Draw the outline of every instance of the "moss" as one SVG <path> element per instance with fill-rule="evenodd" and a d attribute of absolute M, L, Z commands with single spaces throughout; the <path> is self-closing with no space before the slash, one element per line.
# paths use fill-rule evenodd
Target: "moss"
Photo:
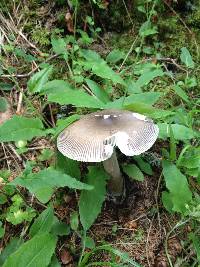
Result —
<path fill-rule="evenodd" d="M 32 32 L 31 36 L 35 43 L 36 43 L 42 46 L 49 45 L 50 43 L 50 31 L 45 28 L 35 28 Z"/>

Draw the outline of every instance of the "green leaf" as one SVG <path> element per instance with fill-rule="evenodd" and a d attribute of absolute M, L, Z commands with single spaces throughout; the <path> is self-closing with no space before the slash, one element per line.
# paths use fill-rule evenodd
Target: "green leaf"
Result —
<path fill-rule="evenodd" d="M 121 60 L 124 59 L 125 55 L 123 54 L 125 53 L 117 49 L 112 50 L 108 55 L 107 54 L 106 61 L 112 63 L 116 63 Z"/>
<path fill-rule="evenodd" d="M 144 72 L 139 78 L 136 82 L 135 85 L 138 87 L 142 87 L 148 84 L 150 84 L 148 83 L 154 79 L 154 78 L 161 77 L 164 75 L 164 71 L 163 73 L 162 69 L 151 69 L 149 70 Z"/>
<path fill-rule="evenodd" d="M 174 138 L 177 140 L 182 140 L 182 141 L 191 139 L 195 137 L 195 134 L 193 130 L 185 126 L 177 124 L 171 124 L 171 127 L 173 131 Z M 170 137 L 170 124 L 164 123 L 158 123 L 159 131 L 159 138 L 164 139 Z"/>
<path fill-rule="evenodd" d="M 0 237 L 1 239 L 4 235 L 5 234 L 5 230 L 3 226 L 2 227 L 2 222 L 0 220 Z"/>
<path fill-rule="evenodd" d="M 58 39 L 52 38 L 51 41 L 52 47 L 54 52 L 59 55 L 61 54 L 65 54 L 67 55 L 66 43 L 63 38 L 56 38 Z"/>
<path fill-rule="evenodd" d="M 43 136 L 45 135 L 45 131 L 43 129 L 43 125 L 40 119 L 36 118 L 28 118 L 20 116 L 14 115 L 13 117 L 0 126 L 0 142 L 18 141 L 21 140 L 30 140 L 34 137 L 39 136 Z"/>
<path fill-rule="evenodd" d="M 193 60 L 189 51 L 186 47 L 182 47 L 184 48 L 181 48 L 181 53 L 180 58 L 182 62 L 183 63 L 187 66 L 186 67 L 194 69 L 192 68 L 194 68 L 194 64 Z"/>
<path fill-rule="evenodd" d="M 195 250 L 197 255 L 198 263 L 200 263 L 200 237 L 194 233 L 193 232 L 189 234 L 189 237 L 191 241 L 192 239 L 193 246 Z"/>
<path fill-rule="evenodd" d="M 143 103 L 147 105 L 154 105 L 159 99 L 162 95 L 162 93 L 158 92 L 147 92 L 143 93 L 133 94 L 125 98 L 124 103 L 124 105 L 131 105 L 133 103 L 141 103 L 142 106 L 142 102 Z"/>
<path fill-rule="evenodd" d="M 94 189 L 90 191 L 82 191 L 80 196 L 79 207 L 80 220 L 85 231 L 89 229 L 97 217 L 101 210 L 101 207 L 103 202 L 105 198 L 106 190 L 106 181 L 109 177 L 108 175 L 103 169 L 95 167 L 89 167 L 89 172 L 86 178 L 86 181 L 89 185 L 94 186 Z"/>
<path fill-rule="evenodd" d="M 70 216 L 70 225 L 72 230 L 77 231 L 79 224 L 79 218 L 78 213 L 79 212 L 75 211 L 71 213 Z"/>
<path fill-rule="evenodd" d="M 52 72 L 53 68 L 52 66 L 49 66 L 34 74 L 28 82 L 28 88 L 31 93 L 33 93 L 40 92 L 42 88 L 47 81 L 48 81 L 49 77 Z"/>
<path fill-rule="evenodd" d="M 153 173 L 151 166 L 148 162 L 144 161 L 140 156 L 134 156 L 134 159 L 137 163 L 142 171 L 149 175 L 152 175 Z"/>
<path fill-rule="evenodd" d="M 68 158 L 63 155 L 62 153 L 58 152 L 57 154 L 56 169 L 77 179 L 80 180 L 81 176 L 81 174 L 79 166 L 79 162 Z"/>
<path fill-rule="evenodd" d="M 58 134 L 72 123 L 80 118 L 80 115 L 76 114 L 72 115 L 66 118 L 60 119 L 57 120 L 56 126 L 54 134 L 54 136 L 57 136 Z"/>
<path fill-rule="evenodd" d="M 87 84 L 91 90 L 95 95 L 101 102 L 105 103 L 109 102 L 109 97 L 105 90 L 100 88 L 97 83 L 89 79 L 85 79 L 85 80 Z"/>
<path fill-rule="evenodd" d="M 19 238 L 15 238 L 11 239 L 9 243 L 4 249 L 1 253 L 0 256 L 0 266 L 3 266 L 3 264 L 10 255 L 15 252 L 18 248 L 19 247 L 23 244 L 23 240 Z"/>
<path fill-rule="evenodd" d="M 173 88 L 176 94 L 182 99 L 186 102 L 188 102 L 186 103 L 190 102 L 188 97 L 186 93 L 184 92 L 182 88 L 177 85 L 176 84 Z"/>
<path fill-rule="evenodd" d="M 189 188 L 188 182 L 187 179 L 179 170 L 175 165 L 167 161 L 163 161 L 163 173 L 165 180 L 167 189 L 169 190 L 170 198 L 173 204 L 173 211 L 184 213 L 186 209 L 185 205 L 189 203 L 192 199 L 192 194 Z M 168 194 L 168 198 L 169 200 L 169 196 Z"/>
<path fill-rule="evenodd" d="M 144 176 L 140 169 L 134 164 L 125 164 L 123 165 L 122 166 L 123 170 L 128 176 L 134 180 L 141 181 L 142 181 L 144 180 Z"/>
<path fill-rule="evenodd" d="M 29 234 L 31 238 L 37 234 L 45 233 L 49 233 L 52 227 L 54 220 L 54 216 L 53 209 L 50 207 L 49 207 L 40 214 L 35 220 L 30 229 Z"/>
<path fill-rule="evenodd" d="M 53 157 L 54 153 L 55 152 L 51 149 L 47 148 L 42 150 L 40 155 L 38 156 L 38 160 L 41 161 L 45 161 L 49 160 Z"/>
<path fill-rule="evenodd" d="M 139 30 L 139 35 L 142 37 L 146 37 L 150 35 L 156 34 L 158 31 L 157 32 L 157 27 L 152 25 L 150 21 L 145 21 L 147 22 L 144 22 L 141 26 Z"/>
<path fill-rule="evenodd" d="M 82 50 L 82 54 L 83 56 L 86 60 L 86 62 L 82 62 L 82 65 L 86 67 L 87 69 L 91 69 L 92 72 L 98 76 L 102 78 L 111 80 L 114 84 L 115 84 L 119 83 L 125 85 L 125 83 L 119 74 L 118 74 L 110 68 L 107 64 L 95 51 L 89 50 Z"/>
<path fill-rule="evenodd" d="M 94 97 L 89 95 L 82 90 L 72 89 L 70 85 L 66 82 L 62 80 L 54 80 L 47 83 L 46 84 L 43 88 L 43 93 L 46 93 L 48 97 L 48 101 L 53 102 L 59 103 L 60 105 L 64 105 L 71 104 L 77 107 L 99 108 L 101 108 L 105 105 L 101 101 Z"/>
<path fill-rule="evenodd" d="M 54 252 L 56 246 L 57 238 L 49 234 L 40 234 L 42 235 L 37 235 L 19 247 L 16 252 L 15 252 L 8 257 L 3 266 L 4 267 L 33 267 L 40 266 L 44 267 L 48 266 L 51 261 L 51 258 Z"/>
<path fill-rule="evenodd" d="M 10 91 L 13 87 L 15 85 L 11 84 L 2 82 L 0 82 L 0 90 L 6 91 Z M 1 72 L 1 68 L 0 70 Z"/>
<path fill-rule="evenodd" d="M 1 97 L 0 98 L 0 112 L 5 112 L 6 111 L 8 107 L 8 103 L 6 99 L 7 98 Z"/>
<path fill-rule="evenodd" d="M 54 219 L 53 227 L 52 225 L 51 232 L 52 234 L 60 236 L 65 236 L 70 234 L 70 225 L 67 224 L 63 222 L 59 221 L 56 219 L 55 221 Z"/>
<path fill-rule="evenodd" d="M 56 256 L 54 255 L 53 255 L 51 263 L 48 267 L 61 267 L 61 265 Z"/>
<path fill-rule="evenodd" d="M 148 116 L 155 119 L 161 118 L 165 118 L 166 117 L 174 114 L 173 112 L 168 110 L 164 110 L 152 107 L 151 105 L 148 105 L 144 103 L 141 104 L 140 102 L 136 102 L 128 105 L 124 105 L 123 108 L 124 109 L 140 113 Z"/>
<path fill-rule="evenodd" d="M 20 177 L 14 178 L 16 179 L 10 183 L 14 185 L 19 185 L 25 187 L 33 194 L 35 194 L 38 199 L 43 203 L 45 203 L 49 201 L 56 187 L 63 187 L 68 186 L 69 188 L 83 190 L 89 190 L 93 189 L 93 186 L 82 183 L 68 175 L 58 171 L 48 168 L 50 169 L 44 169 L 37 173 L 31 173 L 24 177 Z"/>

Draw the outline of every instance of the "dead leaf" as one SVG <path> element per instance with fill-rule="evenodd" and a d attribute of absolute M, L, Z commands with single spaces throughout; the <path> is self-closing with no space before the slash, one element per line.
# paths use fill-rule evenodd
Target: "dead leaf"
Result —
<path fill-rule="evenodd" d="M 65 19 L 67 24 L 67 28 L 69 32 L 73 33 L 74 31 L 73 20 L 70 12 L 67 12 L 65 16 Z"/>
<path fill-rule="evenodd" d="M 69 251 L 65 249 L 62 249 L 60 254 L 60 258 L 63 264 L 67 264 L 71 263 L 73 259 Z"/>

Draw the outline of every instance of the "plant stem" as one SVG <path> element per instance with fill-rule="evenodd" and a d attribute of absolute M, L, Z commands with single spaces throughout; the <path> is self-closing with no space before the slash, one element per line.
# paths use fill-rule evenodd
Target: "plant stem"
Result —
<path fill-rule="evenodd" d="M 113 196 L 121 196 L 123 193 L 124 182 L 123 177 L 120 170 L 116 154 L 115 149 L 111 157 L 103 162 L 104 169 L 106 170 L 106 171 L 111 177 L 108 183 L 108 189 L 110 193 L 112 193 Z"/>

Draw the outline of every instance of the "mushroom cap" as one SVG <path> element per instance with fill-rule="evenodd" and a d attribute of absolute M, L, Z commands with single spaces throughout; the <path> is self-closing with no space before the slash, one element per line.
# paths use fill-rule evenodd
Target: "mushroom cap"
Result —
<path fill-rule="evenodd" d="M 122 153 L 128 156 L 138 155 L 148 150 L 155 142 L 158 136 L 159 130 L 158 126 L 154 124 L 152 120 L 143 115 L 124 110 L 105 110 L 96 112 L 84 116 L 79 120 L 70 125 L 60 133 L 57 139 L 57 146 L 59 151 L 64 155 L 74 160 L 88 162 L 100 162 L 110 158 L 113 152 L 114 146 L 116 146 L 120 149 Z"/>

